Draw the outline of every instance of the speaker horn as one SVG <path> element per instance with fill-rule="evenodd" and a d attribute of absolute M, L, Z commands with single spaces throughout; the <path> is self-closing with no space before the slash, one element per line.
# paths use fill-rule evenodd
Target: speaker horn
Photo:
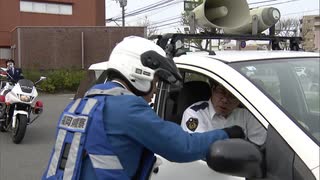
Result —
<path fill-rule="evenodd" d="M 228 29 L 232 30 L 242 26 L 250 21 L 249 7 L 246 0 L 204 0 L 204 2 L 198 6 L 193 10 L 195 17 L 195 21 L 198 26 L 205 28 L 217 28 Z"/>
<path fill-rule="evenodd" d="M 257 8 L 250 10 L 246 0 L 204 0 L 203 3 L 198 6 L 193 10 L 194 16 L 194 20 L 197 25 L 204 28 L 219 28 L 223 29 L 225 33 L 232 34 L 255 34 L 260 33 L 269 28 L 279 21 L 280 17 L 280 12 L 278 9 L 271 7 Z"/>
<path fill-rule="evenodd" d="M 264 8 L 258 8 L 250 10 L 250 15 L 251 17 L 249 22 L 240 27 L 232 29 L 224 29 L 225 34 L 226 33 L 237 34 L 253 34 L 260 33 L 269 28 L 275 24 L 280 20 L 280 11 L 276 8 L 270 7 L 266 7 Z M 252 32 L 255 30 L 257 32 Z"/>

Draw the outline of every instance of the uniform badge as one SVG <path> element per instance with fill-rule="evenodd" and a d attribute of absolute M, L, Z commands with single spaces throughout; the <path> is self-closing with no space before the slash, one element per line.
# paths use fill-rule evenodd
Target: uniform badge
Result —
<path fill-rule="evenodd" d="M 189 118 L 187 122 L 186 123 L 187 128 L 192 131 L 195 131 L 198 126 L 198 119 L 196 118 L 191 118 L 193 117 Z"/>

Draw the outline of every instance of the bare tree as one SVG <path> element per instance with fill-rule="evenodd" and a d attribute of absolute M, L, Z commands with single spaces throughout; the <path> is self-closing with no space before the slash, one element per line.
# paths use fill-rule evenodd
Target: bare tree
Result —
<path fill-rule="evenodd" d="M 312 18 L 309 18 L 305 17 L 300 19 L 296 18 L 292 18 L 282 19 L 276 24 L 276 35 L 283 36 L 298 36 L 302 37 L 302 44 L 303 49 L 308 50 L 312 50 L 314 44 L 309 42 L 313 42 L 314 39 L 313 24 L 312 22 L 311 24 Z M 288 44 L 283 45 L 287 48 L 288 48 Z"/>
<path fill-rule="evenodd" d="M 275 26 L 275 34 L 281 36 L 299 36 L 300 34 L 300 30 L 301 24 L 299 19 L 295 18 L 288 18 L 286 19 L 281 19 Z"/>
<path fill-rule="evenodd" d="M 191 9 L 190 7 L 190 10 L 185 10 L 182 14 L 181 18 L 182 24 L 183 25 L 187 28 L 184 29 L 185 32 L 183 33 L 190 33 L 191 26 L 190 21 Z M 193 44 L 197 47 L 201 48 L 202 50 L 202 40 L 198 39 L 195 39 L 191 40 L 186 40 L 189 45 L 192 44 Z M 204 1 L 202 0 L 192 0 L 193 3 L 194 1 L 194 5 L 199 5 Z M 202 32 L 204 31 L 204 29 L 197 26 L 196 27 L 195 33 Z"/>
<path fill-rule="evenodd" d="M 143 26 L 147 27 L 147 37 L 149 37 L 153 35 L 156 35 L 158 32 L 158 28 L 151 23 L 147 16 L 145 16 L 143 20 L 139 23 L 138 24 L 139 26 Z"/>
<path fill-rule="evenodd" d="M 193 6 L 199 5 L 204 2 L 202 1 L 204 0 L 191 0 L 193 1 L 189 1 L 192 3 L 193 7 L 189 7 L 191 9 L 184 9 L 186 10 L 182 13 L 181 20 L 183 25 L 190 28 L 189 29 L 187 32 L 185 29 L 185 33 L 189 33 L 191 27 L 189 26 L 191 25 L 190 22 L 190 17 L 192 9 L 192 8 L 196 8 Z M 202 29 L 204 28 L 196 27 L 196 33 L 198 32 L 202 32 L 206 30 Z M 191 6 L 191 4 L 189 5 Z M 187 27 L 186 29 L 188 29 Z"/>

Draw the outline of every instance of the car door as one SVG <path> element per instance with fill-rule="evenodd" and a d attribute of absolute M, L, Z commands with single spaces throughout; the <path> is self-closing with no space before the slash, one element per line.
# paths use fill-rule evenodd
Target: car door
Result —
<path fill-rule="evenodd" d="M 244 77 L 245 72 L 240 74 L 226 64 L 219 62 L 214 62 L 205 66 L 201 66 L 184 64 L 177 64 L 184 77 L 184 83 L 190 80 L 207 81 L 207 78 L 211 78 L 223 85 L 240 100 L 244 107 L 250 111 L 267 130 L 267 138 L 263 153 L 266 162 L 261 166 L 265 174 L 264 178 L 248 178 L 252 179 L 320 179 L 313 174 L 319 175 L 319 153 L 311 157 L 309 152 L 316 152 L 319 147 L 305 131 L 303 128 L 303 123 L 298 122 L 293 122 L 290 116 L 285 113 L 292 107 L 291 111 L 305 111 L 304 107 L 298 106 L 294 107 L 289 103 L 293 103 L 292 98 L 296 98 L 295 101 L 305 101 L 304 96 L 298 97 L 301 92 L 301 87 L 295 86 L 290 86 L 285 77 L 294 77 L 294 75 L 279 69 L 279 73 L 278 82 L 272 83 L 279 86 L 281 92 L 276 90 L 269 94 L 259 88 L 259 80 Z M 186 164 L 169 163 L 165 161 L 157 174 L 158 177 L 184 177 L 184 179 L 189 179 L 189 177 L 195 177 L 199 179 L 221 179 L 236 178 L 227 175 L 217 178 L 219 174 L 207 168 L 205 162 L 199 161 Z M 174 110 L 180 87 L 174 87 L 163 84 L 160 84 L 162 90 L 159 91 L 155 102 L 155 109 L 158 114 L 166 119 Z M 277 105 L 277 99 L 286 104 L 289 109 L 283 109 Z M 269 74 L 265 80 L 273 81 Z M 200 57 L 197 64 L 201 64 Z M 248 77 L 253 73 L 247 73 Z M 214 67 L 212 68 L 204 68 L 206 67 Z M 301 146 L 303 143 L 305 147 Z"/>
<path fill-rule="evenodd" d="M 176 163 L 170 162 L 159 156 L 157 156 L 161 159 L 162 163 L 159 167 L 158 173 L 152 176 L 152 179 L 199 179 L 210 180 L 214 179 L 225 180 L 236 180 L 243 179 L 245 178 L 222 174 L 214 171 L 208 167 L 205 161 L 201 160 L 193 162 L 187 163 Z M 166 84 L 159 84 L 159 90 L 155 99 L 155 109 L 159 116 L 160 116 L 167 120 L 180 124 L 181 112 L 179 112 L 179 101 L 191 98 L 187 96 L 183 97 L 180 96 L 182 86 L 170 86 Z M 215 80 L 222 84 L 229 84 L 221 78 L 217 76 L 211 72 L 203 69 L 190 66 L 182 66 L 184 67 L 179 69 L 183 77 L 183 84 L 187 84 L 189 82 L 193 82 L 198 81 L 207 83 L 211 80 Z M 194 89 L 194 94 L 200 93 L 199 89 Z M 233 89 L 234 93 L 237 90 Z"/>
<path fill-rule="evenodd" d="M 244 71 L 242 72 L 251 80 L 259 84 L 262 91 L 269 95 L 270 99 L 273 99 L 275 104 L 282 109 L 283 113 L 288 114 L 287 120 L 291 120 L 290 123 L 295 122 L 297 128 L 296 132 L 300 132 L 308 133 L 313 132 L 313 136 L 302 134 L 306 138 L 303 145 L 299 145 L 305 149 L 317 148 L 317 145 L 311 141 L 316 138 L 316 134 L 319 130 L 319 88 L 314 91 L 308 85 L 316 79 L 309 74 L 302 76 L 296 71 L 296 67 L 300 60 L 294 61 L 278 60 L 278 62 L 266 64 L 259 63 L 247 65 L 234 66 Z M 264 149 L 265 161 L 264 168 L 265 176 L 263 179 L 282 179 L 286 180 L 297 179 L 308 179 L 312 180 L 318 178 L 319 180 L 319 167 L 311 169 L 307 166 L 306 162 L 308 162 L 305 153 L 298 154 L 298 148 L 293 147 L 298 145 L 293 143 L 289 144 L 290 137 L 284 137 L 284 134 L 291 133 L 295 133 L 294 129 L 289 128 L 285 129 L 281 129 L 280 126 L 284 126 L 287 124 L 279 122 L 280 123 L 270 123 L 268 127 L 266 143 Z M 318 65 L 312 60 L 305 59 L 303 63 L 305 65 L 304 70 L 309 69 L 318 77 L 319 75 L 319 63 Z M 247 75 L 246 71 L 247 67 L 254 68 L 258 73 Z M 314 159 L 319 159 L 319 145 L 318 147 L 318 154 L 314 154 Z M 317 170 L 317 177 L 311 172 Z M 260 179 L 262 178 L 250 178 L 253 179 Z"/>

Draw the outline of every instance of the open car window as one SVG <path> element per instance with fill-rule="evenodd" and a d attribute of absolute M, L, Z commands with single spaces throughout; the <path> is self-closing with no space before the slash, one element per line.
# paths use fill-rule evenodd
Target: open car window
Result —
<path fill-rule="evenodd" d="M 160 101 L 161 103 L 155 102 L 159 105 L 155 107 L 158 115 L 169 121 L 171 121 L 181 125 L 181 122 L 183 113 L 190 105 L 199 101 L 209 100 L 211 96 L 211 88 L 212 84 L 217 84 L 216 80 L 213 79 L 203 74 L 196 72 L 185 70 L 180 69 L 180 73 L 182 74 L 183 78 L 182 86 L 176 87 L 172 85 L 171 86 L 167 84 L 163 85 L 164 84 L 158 86 L 161 87 L 157 94 L 156 101 Z M 240 103 L 239 108 L 245 108 L 249 110 Z M 252 114 L 250 110 L 248 111 Z"/>

